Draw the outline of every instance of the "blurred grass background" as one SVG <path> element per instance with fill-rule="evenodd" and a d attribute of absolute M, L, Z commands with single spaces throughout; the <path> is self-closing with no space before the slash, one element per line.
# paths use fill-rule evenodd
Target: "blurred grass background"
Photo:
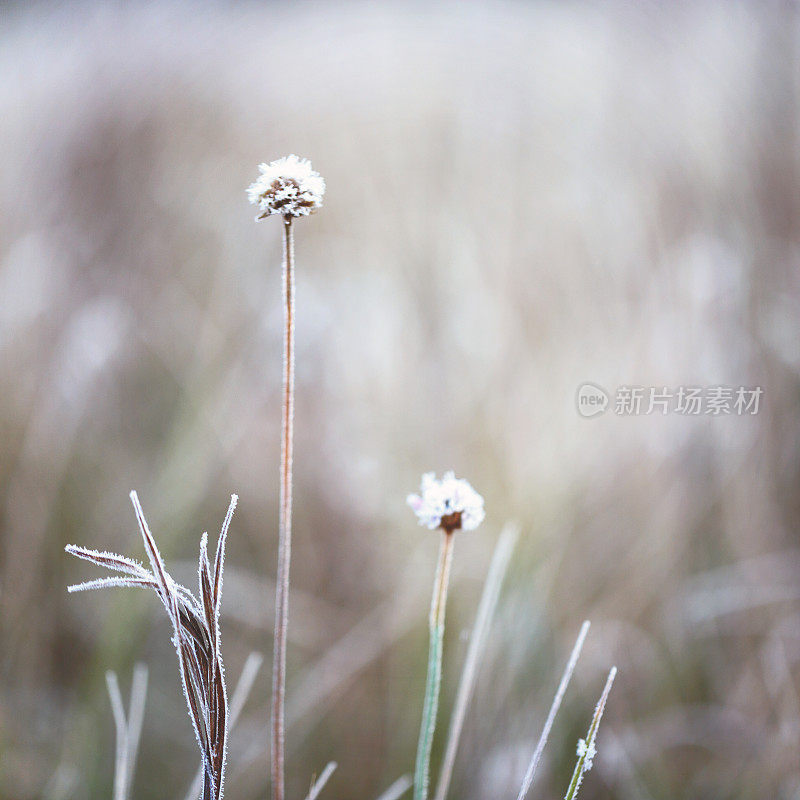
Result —
<path fill-rule="evenodd" d="M 424 685 L 427 608 L 437 542 L 403 505 L 424 470 L 454 468 L 486 496 L 487 522 L 457 541 L 445 657 L 443 733 L 491 549 L 505 520 L 518 520 L 523 531 L 467 723 L 451 797 L 515 797 L 572 641 L 586 616 L 595 623 L 531 796 L 560 797 L 609 664 L 620 668 L 583 798 L 800 798 L 800 491 L 799 11 L 789 3 L 165 3 L 5 4 L 0 11 L 0 421 L 0 797 L 9 800 L 110 797 L 113 765 L 113 725 L 102 672 L 117 669 L 125 692 L 136 660 L 149 664 L 151 680 L 134 798 L 184 797 L 197 761 L 164 617 L 154 597 L 132 591 L 67 597 L 65 585 L 96 574 L 62 552 L 69 541 L 143 557 L 127 493 L 135 486 L 174 575 L 192 583 L 199 534 L 218 531 L 230 491 L 242 497 L 230 540 L 222 627 L 231 684 L 251 649 L 269 656 L 277 534 L 281 320 L 279 223 L 254 224 L 244 191 L 259 163 L 292 152 L 309 157 L 329 183 L 325 209 L 297 225 L 298 339 L 294 547 L 289 664 L 289 789 L 299 799 L 329 758 L 340 762 L 325 798 L 372 798 L 412 765 Z M 758 416 L 580 418 L 573 396 L 584 380 L 603 385 L 761 385 L 766 393 Z M 227 797 L 265 797 L 269 675 L 263 669 L 232 745 Z"/>

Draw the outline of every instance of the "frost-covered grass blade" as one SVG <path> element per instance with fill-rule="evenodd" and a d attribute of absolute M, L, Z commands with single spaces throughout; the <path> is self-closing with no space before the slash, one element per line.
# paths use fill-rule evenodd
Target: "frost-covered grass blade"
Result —
<path fill-rule="evenodd" d="M 612 667 L 607 678 L 606 684 L 597 705 L 585 740 L 581 739 L 578 744 L 578 758 L 571 781 L 565 796 L 565 800 L 572 800 L 576 797 L 585 773 L 591 768 L 593 759 L 596 754 L 595 742 L 599 726 L 609 693 L 617 672 L 616 667 Z"/>
<path fill-rule="evenodd" d="M 530 762 L 518 795 L 517 800 L 524 800 L 533 782 L 538 765 L 540 761 L 557 713 L 560 707 L 567 688 L 578 661 L 590 624 L 588 620 L 583 623 L 575 643 L 552 703 L 536 748 Z"/>

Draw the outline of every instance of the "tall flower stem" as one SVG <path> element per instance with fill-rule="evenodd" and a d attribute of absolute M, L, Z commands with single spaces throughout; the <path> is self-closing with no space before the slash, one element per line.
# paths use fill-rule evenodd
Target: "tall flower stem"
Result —
<path fill-rule="evenodd" d="M 414 781 L 414 800 L 427 800 L 429 780 L 430 757 L 435 729 L 441 680 L 442 651 L 445 621 L 445 610 L 453 548 L 453 530 L 443 528 L 432 598 L 429 622 L 430 638 L 428 668 L 421 727 L 417 751 Z"/>
<path fill-rule="evenodd" d="M 294 246 L 292 226 L 292 216 L 284 216 L 283 282 L 284 306 L 283 391 L 279 536 L 279 548 L 276 587 L 271 726 L 271 768 L 273 800 L 285 800 L 285 691 L 289 580 L 291 552 L 292 470 L 293 447 L 294 383 Z"/>

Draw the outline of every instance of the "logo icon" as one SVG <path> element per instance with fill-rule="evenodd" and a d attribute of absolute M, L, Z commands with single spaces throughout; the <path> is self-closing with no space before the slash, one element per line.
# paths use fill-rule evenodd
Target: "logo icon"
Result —
<path fill-rule="evenodd" d="M 591 418 L 603 413 L 607 410 L 609 403 L 609 396 L 603 388 L 593 383 L 587 382 L 579 385 L 576 395 L 576 405 L 579 414 L 586 418 Z"/>

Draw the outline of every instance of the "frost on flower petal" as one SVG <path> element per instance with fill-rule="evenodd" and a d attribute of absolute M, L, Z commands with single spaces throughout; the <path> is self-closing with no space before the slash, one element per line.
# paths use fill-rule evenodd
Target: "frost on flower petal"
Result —
<path fill-rule="evenodd" d="M 444 474 L 441 480 L 437 480 L 433 471 L 422 475 L 420 493 L 408 495 L 407 502 L 417 516 L 420 524 L 432 530 L 441 528 L 449 532 L 459 529 L 470 530 L 477 528 L 484 518 L 484 500 L 466 480 L 456 478 L 452 471 Z"/>
<path fill-rule="evenodd" d="M 313 170 L 310 160 L 300 158 L 293 154 L 267 164 L 263 163 L 259 165 L 260 176 L 247 188 L 248 200 L 260 209 L 257 221 L 274 214 L 279 214 L 288 217 L 306 216 L 314 212 L 322 206 L 322 199 L 325 192 L 325 182 L 321 175 Z"/>

